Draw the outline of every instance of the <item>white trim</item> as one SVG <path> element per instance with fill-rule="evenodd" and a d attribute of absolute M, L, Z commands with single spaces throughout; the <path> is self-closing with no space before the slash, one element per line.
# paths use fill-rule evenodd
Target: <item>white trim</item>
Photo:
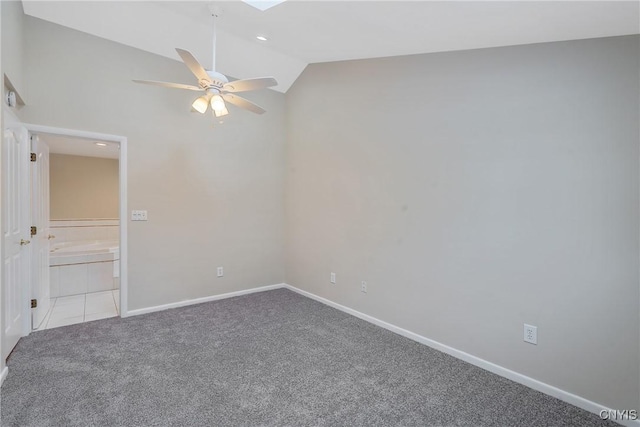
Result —
<path fill-rule="evenodd" d="M 360 312 L 327 299 L 287 284 L 282 284 L 285 288 L 349 314 L 368 322 L 445 353 L 476 366 L 521 384 L 598 415 L 601 410 L 610 410 L 610 408 L 532 378 L 446 345 Z M 626 426 L 640 426 L 640 420 L 615 421 Z"/>
<path fill-rule="evenodd" d="M 50 228 L 64 228 L 87 227 L 112 227 L 119 226 L 119 219 L 79 219 L 77 220 L 49 220 L 49 224 Z"/>
<path fill-rule="evenodd" d="M 15 125 L 20 125 L 21 123 L 19 119 L 15 113 L 12 108 L 8 107 L 4 101 L 5 100 L 2 100 L 4 119 L 3 128 L 7 128 L 8 126 Z"/>
<path fill-rule="evenodd" d="M 127 176 L 128 154 L 127 145 L 128 141 L 125 136 L 120 142 L 119 174 L 120 196 L 119 202 L 120 208 L 120 216 L 119 221 L 120 231 L 119 254 L 120 261 L 119 286 L 120 304 L 119 308 L 120 312 L 120 318 L 128 317 L 128 222 L 128 207 L 127 203 L 128 197 L 127 191 L 128 185 Z"/>
<path fill-rule="evenodd" d="M 120 147 L 119 168 L 119 182 L 120 188 L 119 192 L 120 218 L 120 310 L 121 317 L 127 317 L 128 313 L 127 309 L 128 305 L 128 248 L 127 227 L 128 223 L 127 206 L 127 137 L 115 135 L 46 126 L 30 124 L 22 124 L 30 133 L 42 133 L 94 140 L 119 143 Z"/>
<path fill-rule="evenodd" d="M 96 140 L 119 143 L 128 138 L 116 135 L 71 129 L 61 128 L 39 125 L 22 123 L 21 125 L 25 127 L 32 133 L 43 133 L 62 136 L 68 136 L 76 138 Z"/>
<path fill-rule="evenodd" d="M 6 365 L 0 374 L 0 386 L 2 385 L 8 374 L 8 368 Z"/>
<path fill-rule="evenodd" d="M 274 285 L 270 285 L 222 294 L 198 298 L 171 303 L 139 309 L 132 310 L 127 313 L 127 316 L 132 316 L 139 315 L 175 308 L 192 305 L 225 299 L 244 295 L 278 289 L 288 287 L 288 285 L 282 284 L 276 284 Z"/>
<path fill-rule="evenodd" d="M 601 410 L 612 410 L 610 408 L 519 373 L 433 340 L 355 310 L 285 283 L 281 283 L 222 294 L 187 300 L 128 311 L 127 316 L 139 315 L 181 307 L 230 298 L 260 292 L 285 288 L 349 314 L 380 327 L 445 353 L 476 366 L 521 384 L 598 415 Z M 640 426 L 640 420 L 616 421 L 622 425 L 636 427 Z"/>

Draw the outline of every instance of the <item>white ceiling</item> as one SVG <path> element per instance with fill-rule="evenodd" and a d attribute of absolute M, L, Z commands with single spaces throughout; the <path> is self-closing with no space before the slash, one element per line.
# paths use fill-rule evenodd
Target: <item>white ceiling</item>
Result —
<path fill-rule="evenodd" d="M 217 56 L 218 71 L 236 78 L 243 78 L 272 75 L 279 81 L 278 91 L 286 92 L 307 65 L 311 63 L 469 49 L 634 34 L 640 33 L 640 3 L 636 1 L 384 1 L 331 1 L 289 0 L 263 12 L 239 1 L 215 2 L 220 11 Z M 208 5 L 212 2 L 200 1 L 93 2 L 86 1 L 64 2 L 23 0 L 26 14 L 161 55 L 178 60 L 174 47 L 189 49 L 205 66 L 211 62 L 211 18 Z M 259 33 L 270 39 L 262 43 L 255 38 Z M 155 76 L 140 76 L 151 80 Z"/>
<path fill-rule="evenodd" d="M 74 138 L 48 134 L 38 134 L 38 137 L 48 145 L 50 153 L 71 155 L 89 157 L 94 157 L 115 159 L 119 159 L 119 144 L 114 142 L 97 141 L 79 138 Z M 107 145 L 105 146 L 97 146 L 96 141 Z"/>

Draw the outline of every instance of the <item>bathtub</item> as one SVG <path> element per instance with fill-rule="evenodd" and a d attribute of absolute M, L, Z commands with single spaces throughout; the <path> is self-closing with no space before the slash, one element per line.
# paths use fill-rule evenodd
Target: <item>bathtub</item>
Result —
<path fill-rule="evenodd" d="M 74 241 L 55 244 L 50 247 L 50 258 L 54 258 L 70 256 L 96 254 L 119 254 L 119 242 L 116 240 L 94 240 L 92 241 Z"/>
<path fill-rule="evenodd" d="M 50 256 L 51 297 L 57 297 L 119 289 L 119 240 L 86 240 L 84 241 L 75 241 L 63 242 L 51 245 Z"/>

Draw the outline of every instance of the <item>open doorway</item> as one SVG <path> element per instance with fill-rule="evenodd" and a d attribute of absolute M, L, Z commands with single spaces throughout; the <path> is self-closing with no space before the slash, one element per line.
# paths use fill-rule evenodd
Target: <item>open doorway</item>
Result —
<path fill-rule="evenodd" d="M 77 323 L 81 316 L 83 322 L 106 316 L 108 310 L 86 307 L 86 295 L 97 289 L 95 283 L 89 284 L 81 292 L 78 278 L 75 295 L 84 295 L 85 303 L 81 310 L 77 307 L 75 315 L 60 315 L 61 320 L 75 317 L 73 323 L 69 320 L 49 323 L 56 301 L 51 300 L 60 295 L 60 282 L 51 284 L 51 248 L 70 236 L 57 237 L 51 226 L 49 170 L 51 157 L 47 140 L 54 146 L 53 138 L 66 138 L 86 149 L 114 149 L 118 146 L 118 201 L 117 218 L 105 218 L 117 221 L 100 224 L 105 227 L 116 227 L 101 239 L 98 235 L 102 230 L 90 237 L 91 241 L 106 240 L 118 242 L 116 254 L 115 246 L 108 246 L 113 252 L 99 256 L 111 256 L 111 290 L 104 290 L 110 292 L 116 314 L 124 318 L 127 314 L 127 174 L 127 137 L 21 123 L 17 121 L 5 125 L 3 135 L 2 178 L 2 224 L 3 236 L 1 240 L 3 261 L 2 290 L 3 331 L 2 336 L 2 358 L 6 359 L 22 336 L 27 336 L 33 330 L 45 329 L 49 326 Z M 107 277 L 107 268 L 103 265 L 96 274 L 103 273 L 103 278 Z M 54 154 L 65 154 L 56 152 L 60 148 L 53 147 Z M 115 287 L 119 288 L 113 301 Z"/>
<path fill-rule="evenodd" d="M 32 222 L 42 231 L 32 238 L 32 282 L 38 295 L 37 303 L 44 305 L 40 310 L 32 310 L 32 329 L 42 330 L 118 316 L 120 308 L 120 270 L 119 167 L 120 147 L 118 142 L 108 141 L 32 132 L 31 141 L 35 162 L 32 166 Z"/>

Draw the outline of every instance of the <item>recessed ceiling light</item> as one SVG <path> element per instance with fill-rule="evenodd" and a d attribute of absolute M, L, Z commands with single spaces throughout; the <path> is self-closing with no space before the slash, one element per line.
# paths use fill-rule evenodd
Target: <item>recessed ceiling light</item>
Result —
<path fill-rule="evenodd" d="M 259 35 L 255 37 L 257 38 L 257 39 L 261 41 L 266 41 L 268 40 L 267 37 L 263 36 L 264 35 Z"/>
<path fill-rule="evenodd" d="M 98 146 L 102 147 L 106 147 L 107 145 L 106 143 L 98 142 L 94 143 Z"/>

